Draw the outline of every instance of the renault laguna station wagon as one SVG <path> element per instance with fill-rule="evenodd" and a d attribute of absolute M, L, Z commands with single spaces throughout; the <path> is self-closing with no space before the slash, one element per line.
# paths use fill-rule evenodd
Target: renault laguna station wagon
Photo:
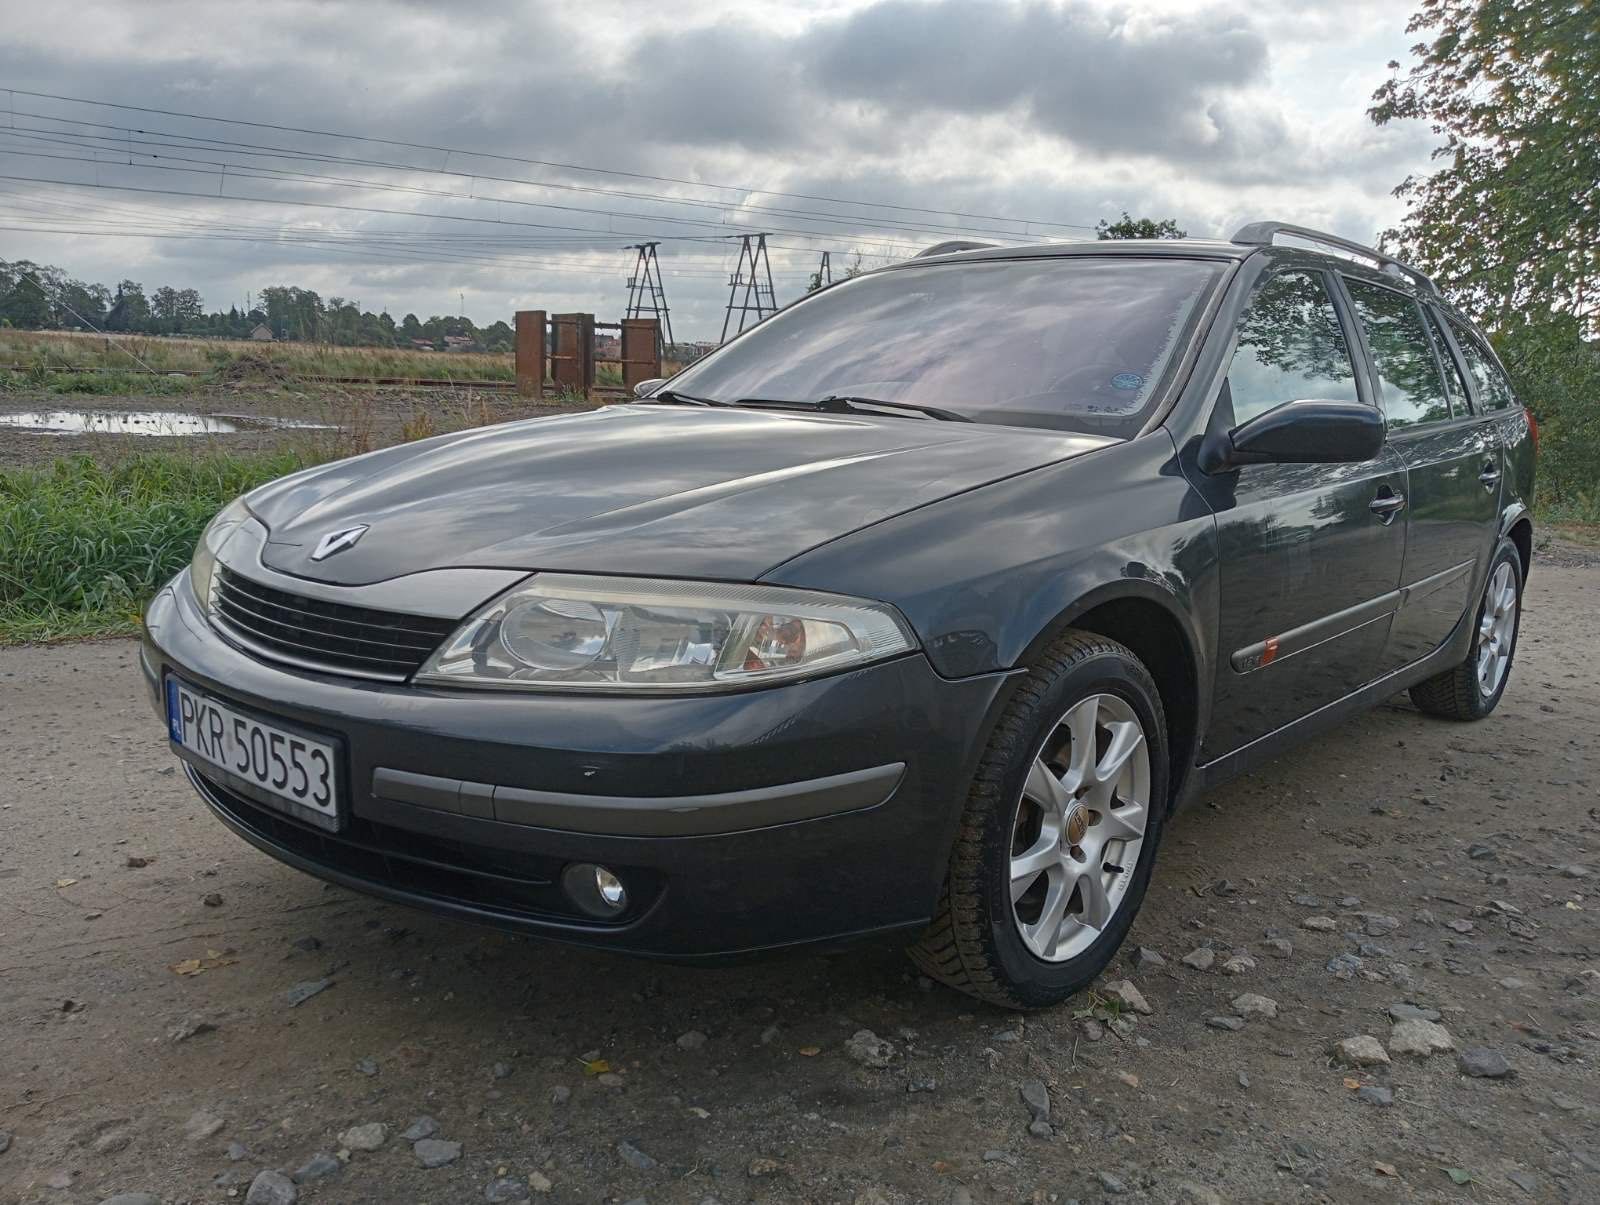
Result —
<path fill-rule="evenodd" d="M 1084 986 L 1111 958 L 1133 922 L 1174 807 L 1403 688 L 1423 711 L 1461 721 L 1486 717 L 1507 689 L 1529 563 L 1536 431 L 1484 337 L 1422 275 L 1370 248 L 1296 227 L 1260 222 L 1229 240 L 941 248 L 813 293 L 630 403 L 446 435 L 295 473 L 235 500 L 206 529 L 192 560 L 147 609 L 142 665 L 175 754 L 207 807 L 241 837 L 287 864 L 359 891 L 531 935 L 686 961 L 897 933 L 926 974 L 1002 1006 L 1049 1006 Z"/>

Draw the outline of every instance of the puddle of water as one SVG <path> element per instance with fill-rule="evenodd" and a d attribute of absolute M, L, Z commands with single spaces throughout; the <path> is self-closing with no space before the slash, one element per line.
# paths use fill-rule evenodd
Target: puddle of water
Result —
<path fill-rule="evenodd" d="M 227 415 L 209 415 L 172 411 L 127 411 L 57 410 L 0 414 L 0 425 L 58 434 L 100 433 L 168 437 L 236 433 L 248 429 L 328 429 L 327 425 L 305 421 L 261 416 Z"/>

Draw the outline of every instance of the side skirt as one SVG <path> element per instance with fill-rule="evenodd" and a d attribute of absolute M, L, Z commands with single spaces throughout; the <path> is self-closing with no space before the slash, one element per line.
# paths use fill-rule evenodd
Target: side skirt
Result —
<path fill-rule="evenodd" d="M 1466 655 L 1471 642 L 1471 624 L 1476 608 L 1463 615 L 1449 639 L 1428 655 L 1241 747 L 1211 762 L 1197 766 L 1189 776 L 1180 804 L 1190 802 L 1213 788 L 1272 759 L 1350 717 L 1375 706 L 1392 695 L 1459 663 Z"/>

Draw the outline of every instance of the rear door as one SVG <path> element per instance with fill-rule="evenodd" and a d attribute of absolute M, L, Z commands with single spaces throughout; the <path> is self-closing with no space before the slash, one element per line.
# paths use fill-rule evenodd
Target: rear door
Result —
<path fill-rule="evenodd" d="M 1343 278 L 1372 365 L 1378 399 L 1385 414 L 1389 444 L 1406 464 L 1409 485 L 1405 510 L 1407 537 L 1401 580 L 1402 592 L 1385 658 L 1390 668 L 1406 664 L 1425 656 L 1443 643 L 1467 607 L 1493 545 L 1501 472 L 1498 439 L 1490 418 L 1472 408 L 1462 369 L 1434 313 L 1403 291 L 1348 275 Z"/>
<path fill-rule="evenodd" d="M 1380 674 L 1401 573 L 1407 531 L 1399 510 L 1407 489 L 1405 465 L 1389 448 L 1360 464 L 1253 464 L 1195 481 L 1216 513 L 1219 561 L 1218 652 L 1212 713 L 1200 760 L 1213 761 L 1353 691 Z M 1210 417 L 1210 430 L 1226 431 L 1284 402 L 1303 399 L 1351 400 L 1371 404 L 1370 391 L 1353 363 L 1354 334 L 1350 317 L 1336 306 L 1336 283 L 1321 266 L 1294 266 L 1275 269 L 1259 283 L 1241 316 L 1228 376 Z"/>

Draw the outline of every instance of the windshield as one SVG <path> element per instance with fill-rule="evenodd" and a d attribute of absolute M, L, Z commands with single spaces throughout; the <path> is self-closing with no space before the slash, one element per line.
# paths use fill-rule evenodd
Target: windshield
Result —
<path fill-rule="evenodd" d="M 1129 436 L 1137 432 L 1153 403 L 1156 387 L 1223 266 L 1213 261 L 1119 256 L 1058 257 L 923 265 L 860 276 L 793 305 L 674 378 L 671 390 L 718 401 L 752 399 L 810 402 L 832 395 L 847 395 L 942 408 L 979 421 Z"/>

